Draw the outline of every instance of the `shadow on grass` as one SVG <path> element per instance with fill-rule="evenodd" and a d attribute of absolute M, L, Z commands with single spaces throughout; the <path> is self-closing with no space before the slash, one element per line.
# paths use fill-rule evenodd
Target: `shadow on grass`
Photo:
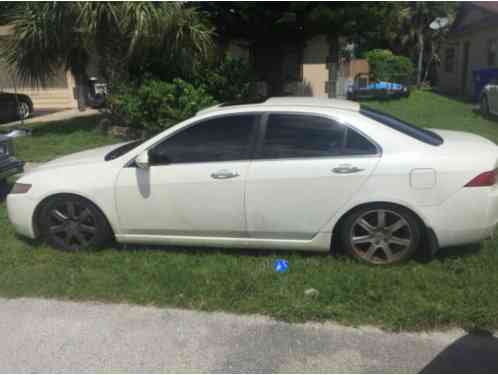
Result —
<path fill-rule="evenodd" d="M 427 365 L 422 369 L 420 373 L 498 373 L 498 339 L 492 333 L 482 330 L 474 330 L 457 340 L 440 353 Z"/>
<path fill-rule="evenodd" d="M 251 257 L 275 257 L 284 258 L 297 255 L 303 258 L 321 258 L 332 257 L 336 259 L 352 259 L 340 249 L 334 251 L 322 252 L 291 250 L 251 249 L 236 247 L 226 248 L 202 246 L 203 247 L 177 246 L 155 245 L 139 245 L 135 244 L 131 245 L 115 243 L 111 248 L 115 250 L 138 252 L 146 251 L 163 252 L 168 252 L 177 254 L 198 255 L 218 254 L 244 256 Z M 463 246 L 458 246 L 440 249 L 434 256 L 423 254 L 416 254 L 413 259 L 416 263 L 426 264 L 435 260 L 442 261 L 449 259 L 470 257 L 479 255 L 482 248 L 482 243 L 477 243 Z"/>
<path fill-rule="evenodd" d="M 134 244 L 130 245 L 126 244 L 119 244 L 117 243 L 110 248 L 121 250 L 119 251 L 142 252 L 150 251 L 157 252 L 163 252 L 179 254 L 193 255 L 206 255 L 213 254 L 234 255 L 248 257 L 274 257 L 285 258 L 294 255 L 298 255 L 304 258 L 316 257 L 323 258 L 331 256 L 331 252 L 318 252 L 291 250 L 250 249 L 237 247 L 223 248 L 206 246 L 198 247 L 194 247 L 179 245 L 170 246 L 164 245 L 140 245 Z"/>
<path fill-rule="evenodd" d="M 489 114 L 486 116 L 482 114 L 479 107 L 476 107 L 472 109 L 473 113 L 480 116 L 485 119 L 491 121 L 498 122 L 498 116 L 492 115 L 494 114 Z"/>
<path fill-rule="evenodd" d="M 434 258 L 443 261 L 447 259 L 458 258 L 463 258 L 478 255 L 482 248 L 482 243 L 475 243 L 477 244 L 472 244 L 461 246 L 457 246 L 439 249 Z"/>
<path fill-rule="evenodd" d="M 440 92 L 434 89 L 427 90 L 435 95 L 437 95 L 453 101 L 455 101 L 464 104 L 476 104 L 476 102 L 474 99 L 466 97 L 455 95 L 451 95 Z"/>
<path fill-rule="evenodd" d="M 0 203 L 5 201 L 5 200 L 13 185 L 10 182 L 0 181 Z"/>

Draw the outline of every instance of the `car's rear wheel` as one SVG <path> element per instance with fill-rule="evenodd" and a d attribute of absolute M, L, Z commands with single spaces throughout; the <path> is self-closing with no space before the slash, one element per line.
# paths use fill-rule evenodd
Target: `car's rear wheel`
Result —
<path fill-rule="evenodd" d="M 32 110 L 31 107 L 30 103 L 25 100 L 23 100 L 19 102 L 18 107 L 18 114 L 19 118 L 23 120 L 28 119 L 31 115 Z"/>
<path fill-rule="evenodd" d="M 56 248 L 67 251 L 77 251 L 89 248 L 95 249 L 101 247 L 112 239 L 112 231 L 106 219 L 99 209 L 93 204 L 87 200 L 77 196 L 69 195 L 61 195 L 49 199 L 42 207 L 38 219 L 38 223 L 42 236 L 48 244 Z"/>
<path fill-rule="evenodd" d="M 342 246 L 351 256 L 364 262 L 377 265 L 399 263 L 411 257 L 417 249 L 420 243 L 421 233 L 421 226 L 415 215 L 408 210 L 398 206 L 389 204 L 374 204 L 376 205 L 365 206 L 353 211 L 344 219 L 340 233 Z"/>
<path fill-rule="evenodd" d="M 486 117 L 489 116 L 489 104 L 486 95 L 484 95 L 481 97 L 480 104 L 480 111 L 482 115 Z"/>

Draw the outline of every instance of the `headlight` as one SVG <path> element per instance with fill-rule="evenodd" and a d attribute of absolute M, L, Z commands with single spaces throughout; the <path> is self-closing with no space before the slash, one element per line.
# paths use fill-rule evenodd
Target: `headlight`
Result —
<path fill-rule="evenodd" d="M 24 194 L 28 192 L 31 189 L 32 185 L 30 184 L 15 183 L 15 184 L 10 192 L 10 194 Z"/>

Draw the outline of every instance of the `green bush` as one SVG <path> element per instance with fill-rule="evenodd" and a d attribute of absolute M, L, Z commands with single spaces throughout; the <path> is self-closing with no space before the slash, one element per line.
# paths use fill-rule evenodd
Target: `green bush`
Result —
<path fill-rule="evenodd" d="M 370 70 L 375 79 L 382 81 L 389 81 L 405 83 L 410 83 L 415 73 L 415 67 L 411 60 L 404 56 L 394 55 L 391 51 L 387 50 L 376 49 L 367 52 L 365 56 L 368 61 L 370 68 Z"/>
<path fill-rule="evenodd" d="M 145 81 L 137 87 L 130 85 L 124 85 L 114 88 L 108 99 L 108 105 L 112 117 L 120 121 L 123 125 L 146 131 L 150 133 L 157 133 L 169 127 L 194 115 L 200 110 L 216 103 L 213 97 L 208 94 L 204 88 L 196 88 L 191 84 L 180 79 L 175 79 L 171 82 L 150 79 Z"/>
<path fill-rule="evenodd" d="M 195 76 L 194 81 L 196 86 L 205 88 L 206 91 L 219 102 L 223 102 L 243 99 L 251 96 L 251 83 L 255 81 L 255 77 L 254 73 L 248 65 L 244 63 L 241 59 L 235 58 L 227 54 L 219 61 L 201 67 Z"/>

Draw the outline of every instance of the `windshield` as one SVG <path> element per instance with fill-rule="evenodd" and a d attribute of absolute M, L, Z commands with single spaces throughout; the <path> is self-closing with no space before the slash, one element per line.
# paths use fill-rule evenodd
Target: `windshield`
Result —
<path fill-rule="evenodd" d="M 138 146 L 144 142 L 144 140 L 136 140 L 121 146 L 108 153 L 105 157 L 105 161 L 108 161 L 113 160 L 125 154 Z"/>
<path fill-rule="evenodd" d="M 443 139 L 438 134 L 426 129 L 418 127 L 395 117 L 379 111 L 374 110 L 366 106 L 362 105 L 360 107 L 360 113 L 365 116 L 402 133 L 420 141 L 437 147 L 443 143 Z"/>

